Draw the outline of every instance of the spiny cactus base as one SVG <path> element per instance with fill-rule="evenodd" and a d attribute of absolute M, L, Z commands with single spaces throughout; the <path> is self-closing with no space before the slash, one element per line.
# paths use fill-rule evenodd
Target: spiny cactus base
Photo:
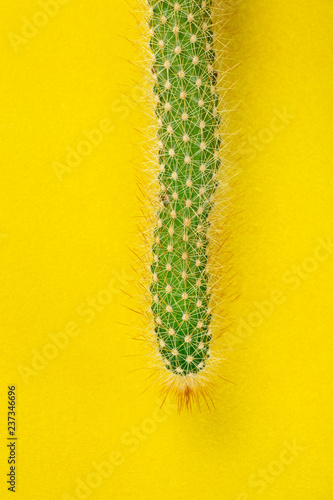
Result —
<path fill-rule="evenodd" d="M 218 101 L 218 95 L 215 88 L 217 73 L 214 69 L 214 52 L 210 2 L 195 0 L 150 0 L 150 47 L 153 54 L 152 72 L 156 102 L 156 114 L 158 119 L 160 204 L 154 233 L 151 293 L 153 298 L 152 309 L 159 352 L 168 372 L 185 381 L 197 376 L 204 370 L 209 359 L 211 335 L 210 326 L 211 319 L 209 286 L 209 275 L 207 271 L 209 215 L 214 202 L 214 194 L 217 187 L 217 173 L 220 163 L 218 152 L 220 147 Z"/>

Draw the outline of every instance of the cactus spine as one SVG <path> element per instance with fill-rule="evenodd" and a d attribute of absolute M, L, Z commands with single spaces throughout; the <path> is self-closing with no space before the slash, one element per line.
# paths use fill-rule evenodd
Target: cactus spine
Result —
<path fill-rule="evenodd" d="M 213 47 L 213 38 L 210 1 L 194 0 L 149 0 L 150 10 L 150 48 L 153 54 L 152 72 L 156 102 L 155 112 L 158 118 L 160 203 L 154 232 L 153 259 L 151 266 L 152 281 L 150 289 L 152 296 L 152 310 L 159 354 L 170 376 L 183 384 L 189 398 L 194 379 L 204 372 L 210 356 L 211 331 L 210 326 L 211 320 L 209 284 L 209 275 L 207 269 L 208 255 L 209 217 L 214 201 L 214 194 L 217 187 L 217 173 L 221 161 L 218 154 L 221 140 L 219 134 L 218 94 L 215 88 L 217 73 L 214 69 L 215 53 Z"/>

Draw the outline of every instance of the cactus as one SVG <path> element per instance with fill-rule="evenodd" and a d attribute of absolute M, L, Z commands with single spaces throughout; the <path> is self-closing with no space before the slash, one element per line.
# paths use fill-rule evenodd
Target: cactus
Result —
<path fill-rule="evenodd" d="M 215 55 L 214 51 L 210 1 L 194 0 L 149 0 L 150 10 L 150 47 L 153 57 L 152 73 L 156 104 L 155 111 L 158 121 L 159 161 L 159 206 L 152 250 L 151 277 L 152 313 L 159 356 L 173 384 L 181 387 L 186 403 L 191 399 L 197 378 L 204 374 L 210 359 L 211 319 L 208 264 L 210 215 L 217 186 L 217 173 L 220 165 L 219 150 L 220 146 L 218 100 L 216 88 L 217 73 L 214 67 Z"/>

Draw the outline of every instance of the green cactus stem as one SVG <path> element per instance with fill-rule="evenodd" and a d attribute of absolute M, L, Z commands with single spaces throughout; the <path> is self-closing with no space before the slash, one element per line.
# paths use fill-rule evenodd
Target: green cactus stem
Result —
<path fill-rule="evenodd" d="M 216 87 L 217 72 L 214 68 L 215 54 L 214 50 L 210 1 L 188 0 L 150 0 L 150 47 L 153 54 L 152 74 L 154 81 L 154 92 L 157 102 L 155 111 L 158 119 L 160 204 L 154 234 L 151 290 L 152 298 L 152 310 L 159 353 L 168 372 L 179 377 L 195 376 L 204 370 L 210 355 L 211 331 L 210 327 L 211 319 L 209 285 L 209 275 L 207 270 L 209 237 L 209 217 L 214 201 L 214 196 L 217 186 L 217 174 L 221 160 L 218 154 L 220 146 L 218 102 Z"/>

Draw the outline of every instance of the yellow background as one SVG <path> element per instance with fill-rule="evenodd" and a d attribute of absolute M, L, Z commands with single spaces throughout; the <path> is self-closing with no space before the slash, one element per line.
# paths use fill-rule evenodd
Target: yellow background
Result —
<path fill-rule="evenodd" d="M 2 2 L 0 28 L 1 162 L 0 233 L 1 284 L 0 397 L 0 498 L 12 498 L 6 487 L 6 385 L 17 385 L 17 500 L 116 499 L 207 499 L 240 500 L 257 499 L 327 500 L 333 497 L 332 468 L 332 309 L 333 254 L 320 247 L 320 262 L 315 256 L 319 241 L 333 239 L 333 127 L 332 123 L 333 71 L 333 3 L 329 0 L 292 1 L 234 0 L 238 12 L 229 23 L 236 37 L 232 43 L 232 63 L 243 62 L 234 72 L 235 93 L 241 107 L 233 119 L 230 132 L 241 132 L 233 151 L 239 173 L 236 187 L 235 210 L 241 214 L 232 219 L 235 288 L 241 295 L 229 312 L 236 320 L 228 339 L 233 347 L 219 373 L 237 384 L 220 383 L 213 394 L 217 411 L 178 415 L 171 404 L 159 413 L 156 388 L 140 394 L 147 386 L 145 370 L 131 371 L 144 366 L 144 358 L 128 356 L 140 352 L 134 339 L 138 331 L 125 325 L 137 320 L 122 289 L 131 290 L 135 276 L 130 248 L 136 239 L 140 202 L 136 178 L 142 157 L 137 145 L 143 138 L 137 129 L 146 124 L 132 90 L 139 78 L 136 68 L 127 61 L 138 56 L 138 48 L 123 37 L 135 38 L 137 32 L 130 5 L 124 0 L 70 0 L 52 17 L 39 16 L 40 4 L 33 0 Z M 109 124 L 102 141 L 59 179 L 54 162 L 65 164 L 67 147 L 78 148 L 86 132 Z M 72 329 L 67 345 L 55 352 L 50 335 Z M 39 23 L 37 31 L 24 32 L 31 38 L 19 39 L 27 20 Z M 95 474 L 99 463 L 115 464 L 104 470 L 104 478 Z M 93 486 L 85 492 L 76 492 L 80 480 Z M 276 130 L 275 116 L 282 113 L 286 122 Z M 268 313 L 259 312 L 265 302 Z M 39 358 L 45 352 L 54 359 Z M 272 306 L 271 295 L 279 301 Z"/>

